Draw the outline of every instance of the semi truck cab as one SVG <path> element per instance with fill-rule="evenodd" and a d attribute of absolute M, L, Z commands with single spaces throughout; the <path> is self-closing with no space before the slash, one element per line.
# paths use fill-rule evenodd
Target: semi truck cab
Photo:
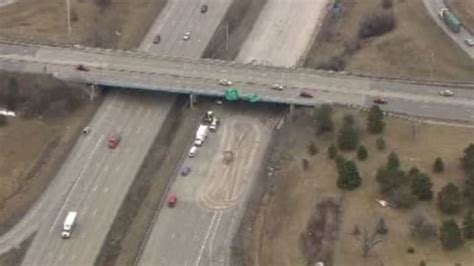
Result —
<path fill-rule="evenodd" d="M 77 212 L 71 211 L 67 214 L 63 224 L 63 228 L 61 233 L 61 237 L 64 239 L 66 239 L 70 238 L 70 236 L 74 228 L 76 222 Z"/>

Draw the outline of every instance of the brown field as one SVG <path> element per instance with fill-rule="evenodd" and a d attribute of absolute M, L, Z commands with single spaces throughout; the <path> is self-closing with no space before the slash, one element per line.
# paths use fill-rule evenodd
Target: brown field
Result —
<path fill-rule="evenodd" d="M 343 55 L 347 44 L 354 45 L 357 41 L 357 33 L 361 17 L 380 7 L 380 0 L 371 0 L 357 1 L 343 0 L 345 10 L 339 19 L 331 23 L 326 22 L 321 32 L 317 38 L 307 58 L 306 66 L 316 68 L 323 62 L 327 61 L 331 56 L 341 56 L 345 61 L 346 66 L 345 70 L 349 72 L 384 76 L 405 77 L 420 79 L 461 80 L 474 80 L 474 63 L 445 35 L 428 14 L 421 0 L 401 1 L 394 1 L 394 11 L 397 21 L 395 30 L 385 35 L 360 42 L 361 48 L 353 53 L 347 53 Z M 466 3 L 471 1 L 465 0 Z"/>
<path fill-rule="evenodd" d="M 0 36 L 8 38 L 63 43 L 78 43 L 91 46 L 128 49 L 135 48 L 142 40 L 151 24 L 164 6 L 167 0 L 135 0 L 131 1 L 115 0 L 106 1 L 102 0 L 71 0 L 71 34 L 69 31 L 67 22 L 66 1 L 60 0 L 37 1 L 33 0 L 21 0 L 16 3 L 0 8 Z M 102 8 L 97 3 L 99 2 L 111 2 Z"/>
<path fill-rule="evenodd" d="M 460 249 L 449 252 L 442 251 L 439 240 L 423 242 L 410 237 L 408 221 L 414 212 L 423 212 L 438 224 L 446 217 L 439 212 L 434 202 L 418 203 L 414 209 L 402 210 L 381 207 L 375 200 L 381 198 L 375 178 L 375 170 L 385 162 L 390 151 L 395 151 L 399 156 L 403 170 L 414 166 L 431 175 L 435 193 L 449 181 L 462 185 L 464 175 L 459 166 L 459 159 L 463 150 L 472 139 L 474 129 L 433 125 L 412 124 L 408 121 L 388 118 L 388 127 L 384 136 L 388 146 L 384 152 L 375 150 L 375 137 L 362 131 L 362 143 L 368 148 L 369 158 L 364 162 L 357 162 L 363 181 L 359 188 L 351 192 L 339 190 L 336 186 L 337 174 L 335 164 L 327 158 L 327 148 L 333 137 L 316 137 L 308 110 L 298 110 L 296 121 L 288 122 L 281 130 L 279 138 L 286 138 L 286 145 L 272 153 L 280 153 L 282 160 L 276 177 L 271 178 L 269 188 L 257 208 L 256 218 L 245 227 L 244 244 L 246 252 L 246 265 L 306 265 L 306 260 L 302 252 L 300 237 L 316 207 L 321 215 L 319 223 L 322 227 L 321 253 L 327 265 L 400 265 L 417 265 L 422 259 L 429 265 L 453 265 L 458 262 L 469 266 L 472 262 L 473 242 L 468 242 Z M 351 234 L 355 225 L 372 227 L 379 217 L 384 217 L 389 231 L 385 242 L 376 247 L 367 259 L 362 258 L 360 249 Z M 446 164 L 446 171 L 441 174 L 433 174 L 430 169 L 436 156 L 442 157 Z M 313 140 L 319 148 L 319 153 L 313 157 L 308 154 L 308 144 Z M 309 160 L 309 169 L 305 171 L 302 166 L 302 159 Z M 362 127 L 365 120 L 365 112 L 357 116 Z M 406 251 L 408 247 L 415 247 L 415 253 L 409 255 Z M 347 158 L 352 158 L 356 155 L 352 152 L 342 154 Z M 327 199 L 332 199 L 332 204 L 323 204 Z M 340 109 L 336 114 L 340 118 L 342 113 Z M 340 205 L 340 215 L 338 211 L 336 204 Z M 346 110 L 345 112 L 358 112 Z"/>

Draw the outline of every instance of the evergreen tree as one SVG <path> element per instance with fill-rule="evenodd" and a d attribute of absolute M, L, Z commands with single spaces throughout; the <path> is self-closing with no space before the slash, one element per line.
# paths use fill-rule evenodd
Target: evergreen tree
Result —
<path fill-rule="evenodd" d="M 420 173 L 416 174 L 412 177 L 411 190 L 414 195 L 420 200 L 428 200 L 432 199 L 433 195 L 433 193 L 432 188 L 433 184 L 430 179 L 430 177 L 424 174 Z"/>
<path fill-rule="evenodd" d="M 462 202 L 462 196 L 457 186 L 452 183 L 450 183 L 443 187 L 442 189 L 438 194 L 438 208 L 445 213 L 452 214 L 457 212 L 460 210 Z"/>
<path fill-rule="evenodd" d="M 338 145 L 341 150 L 345 150 L 347 151 L 351 150 L 355 150 L 359 142 L 359 135 L 357 130 L 354 126 L 352 122 L 345 119 L 344 125 L 342 127 L 339 133 L 338 140 Z"/>
<path fill-rule="evenodd" d="M 331 159 L 335 159 L 337 155 L 337 149 L 335 145 L 333 144 L 331 144 L 328 148 L 328 157 Z"/>
<path fill-rule="evenodd" d="M 360 145 L 357 151 L 357 158 L 361 161 L 363 161 L 367 159 L 368 155 L 367 149 L 364 147 L 366 146 Z"/>
<path fill-rule="evenodd" d="M 356 188 L 361 184 L 361 180 L 356 164 L 352 161 L 345 161 L 339 172 L 339 177 L 337 183 L 338 187 L 343 189 L 352 190 Z"/>
<path fill-rule="evenodd" d="M 383 151 L 381 150 L 385 150 L 386 146 L 386 144 L 383 138 L 379 137 L 381 138 L 377 138 L 376 143 L 376 145 L 377 149 Z"/>
<path fill-rule="evenodd" d="M 384 117 L 382 111 L 378 105 L 373 105 L 370 110 L 369 113 L 367 121 L 367 128 L 370 133 L 375 134 L 382 133 L 385 127 Z"/>
<path fill-rule="evenodd" d="M 387 165 L 386 164 L 387 169 L 398 169 L 400 165 L 400 162 L 398 156 L 393 151 L 389 156 L 388 158 Z"/>
<path fill-rule="evenodd" d="M 474 213 L 471 209 L 470 211 L 468 211 L 463 221 L 463 234 L 465 239 L 473 239 L 474 237 Z"/>
<path fill-rule="evenodd" d="M 383 235 L 388 233 L 388 229 L 385 223 L 384 218 L 380 218 L 376 226 L 376 232 L 379 234 Z"/>
<path fill-rule="evenodd" d="M 433 170 L 435 173 L 439 173 L 444 171 L 444 164 L 441 158 L 439 157 L 437 157 L 433 165 Z"/>
<path fill-rule="evenodd" d="M 334 128 L 334 124 L 332 118 L 332 110 L 331 106 L 327 104 L 322 104 L 316 111 L 316 116 L 317 130 L 318 134 L 320 134 L 326 132 L 332 132 Z"/>
<path fill-rule="evenodd" d="M 462 238 L 461 231 L 456 222 L 453 218 L 449 220 L 444 222 L 443 223 L 440 229 L 440 238 L 443 248 L 448 249 L 446 250 L 451 250 L 462 245 L 463 241 Z"/>

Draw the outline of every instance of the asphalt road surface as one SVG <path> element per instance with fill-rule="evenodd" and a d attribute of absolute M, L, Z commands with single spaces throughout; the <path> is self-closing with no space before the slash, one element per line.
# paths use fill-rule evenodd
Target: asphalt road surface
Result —
<path fill-rule="evenodd" d="M 457 44 L 472 58 L 474 58 L 474 47 L 470 47 L 465 44 L 463 40 L 470 38 L 474 38 L 463 26 L 459 33 L 453 33 L 440 17 L 438 13 L 442 8 L 447 8 L 443 1 L 444 0 L 423 0 L 428 12 L 436 23 L 440 26 L 447 35 Z"/>
<path fill-rule="evenodd" d="M 177 205 L 173 208 L 164 205 L 159 213 L 145 249 L 138 265 L 228 265 L 230 256 L 230 243 L 237 230 L 244 212 L 250 189 L 253 186 L 265 152 L 270 140 L 269 136 L 278 121 L 273 114 L 265 112 L 238 110 L 217 106 L 213 109 L 222 121 L 216 132 L 210 134 L 196 156 L 192 158 L 185 157 L 180 167 L 191 167 L 191 172 L 186 176 L 182 176 L 177 172 L 170 190 L 178 197 Z M 223 160 L 224 151 L 233 151 L 234 160 L 226 164 Z"/>
<path fill-rule="evenodd" d="M 173 101 L 166 101 L 166 96 L 160 96 L 161 102 L 149 95 L 134 95 L 130 97 L 125 93 L 116 92 L 107 97 L 90 124 L 92 130 L 90 134 L 80 138 L 50 187 L 45 193 L 43 197 L 56 197 L 40 207 L 36 213 L 43 213 L 44 217 L 34 221 L 39 224 L 39 229 L 23 261 L 23 265 L 92 265 L 99 251 L 118 210 L 146 154 L 168 113 L 162 110 L 169 110 Z M 74 230 L 70 239 L 65 240 L 60 237 L 63 221 L 69 211 L 78 211 L 77 226 Z M 109 135 L 116 133 L 121 134 L 121 141 L 116 149 L 107 148 L 106 142 Z"/>
<path fill-rule="evenodd" d="M 185 0 L 173 0 L 167 2 L 165 7 L 152 26 L 144 40 L 140 48 L 149 52 L 150 54 L 177 57 L 200 58 L 213 35 L 231 4 L 233 0 L 221 0 L 213 1 L 197 0 L 193 1 Z M 201 13 L 201 6 L 206 3 L 208 7 L 207 13 Z M 157 35 L 161 35 L 161 41 L 156 44 L 153 41 Z M 184 40 L 183 37 L 186 32 L 191 32 L 189 40 Z M 226 32 L 222 31 L 223 35 Z"/>

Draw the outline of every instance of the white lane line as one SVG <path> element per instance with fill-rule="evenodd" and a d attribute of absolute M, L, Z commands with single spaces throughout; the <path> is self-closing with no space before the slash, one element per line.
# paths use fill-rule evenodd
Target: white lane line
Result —
<path fill-rule="evenodd" d="M 217 212 L 214 212 L 214 214 L 211 223 L 208 228 L 204 241 L 200 249 L 197 260 L 196 261 L 195 266 L 198 266 L 200 263 L 204 249 L 205 248 L 209 237 L 215 221 L 217 216 Z"/>
<path fill-rule="evenodd" d="M 214 228 L 211 239 L 210 238 L 209 245 L 208 253 L 210 260 L 210 265 L 212 265 L 213 258 L 212 256 L 213 248 L 213 244 L 215 240 L 220 223 L 220 221 L 223 215 L 223 212 L 221 211 L 217 220 L 216 225 Z"/>
<path fill-rule="evenodd" d="M 78 178 L 75 181 L 72 187 L 69 192 L 69 193 L 60 210 L 53 223 L 50 228 L 49 232 L 52 232 L 57 223 L 60 216 L 68 202 L 75 188 L 81 179 L 85 171 L 88 167 L 92 160 L 91 160 L 96 151 L 100 146 L 102 142 L 103 137 L 101 136 L 97 142 L 93 150 L 92 150 L 86 163 L 82 169 L 80 173 Z"/>

